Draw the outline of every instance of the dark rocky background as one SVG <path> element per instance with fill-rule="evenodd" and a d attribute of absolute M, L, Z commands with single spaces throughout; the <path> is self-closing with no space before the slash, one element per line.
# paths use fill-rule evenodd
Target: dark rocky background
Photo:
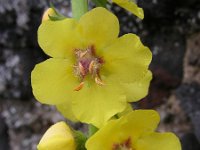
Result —
<path fill-rule="evenodd" d="M 159 131 L 174 131 L 181 139 L 183 150 L 200 150 L 200 54 L 200 0 L 138 0 L 138 4 L 145 9 L 145 19 L 142 21 L 116 6 L 110 8 L 119 18 L 121 26 L 121 34 L 132 32 L 138 34 L 144 43 L 151 48 L 153 55 L 153 60 L 151 66 L 154 76 L 150 89 L 149 95 L 143 100 L 136 104 L 138 108 L 151 108 L 156 109 L 160 112 L 161 120 Z M 64 118 L 52 107 L 42 105 L 35 100 L 31 92 L 30 79 L 30 73 L 36 63 L 38 63 L 47 58 L 37 44 L 37 29 L 41 21 L 41 17 L 44 9 L 48 7 L 49 0 L 0 0 L 0 150 L 35 150 L 38 142 L 45 130 L 52 124 Z M 59 11 L 67 16 L 70 16 L 70 8 L 68 0 L 57 0 L 53 3 Z M 80 127 L 80 124 L 74 124 L 75 128 Z"/>

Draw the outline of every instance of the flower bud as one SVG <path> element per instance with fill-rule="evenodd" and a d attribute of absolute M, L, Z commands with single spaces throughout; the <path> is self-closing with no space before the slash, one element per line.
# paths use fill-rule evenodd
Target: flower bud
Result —
<path fill-rule="evenodd" d="M 42 22 L 45 21 L 49 20 L 49 16 L 55 16 L 56 14 L 55 10 L 52 8 L 48 8 L 44 13 L 42 18 Z"/>
<path fill-rule="evenodd" d="M 75 150 L 76 148 L 75 144 L 75 140 L 73 136 L 72 132 L 68 126 L 65 122 L 58 122 L 50 127 L 43 136 L 39 143 L 37 147 L 38 150 L 71 150 Z"/>

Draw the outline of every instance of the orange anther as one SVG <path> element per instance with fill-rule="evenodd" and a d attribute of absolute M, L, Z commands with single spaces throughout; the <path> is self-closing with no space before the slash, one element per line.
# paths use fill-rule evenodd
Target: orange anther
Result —
<path fill-rule="evenodd" d="M 84 85 L 84 82 L 81 82 L 75 89 L 74 87 L 74 91 L 78 91 L 82 89 Z"/>

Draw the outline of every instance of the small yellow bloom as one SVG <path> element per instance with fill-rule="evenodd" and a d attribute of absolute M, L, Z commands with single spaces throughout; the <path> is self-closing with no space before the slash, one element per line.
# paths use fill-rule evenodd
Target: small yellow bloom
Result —
<path fill-rule="evenodd" d="M 34 96 L 42 103 L 56 105 L 59 111 L 66 117 L 72 120 L 79 120 L 83 122 L 90 123 L 98 127 L 102 126 L 109 119 L 116 114 L 123 111 L 127 105 L 127 102 L 137 101 L 145 96 L 146 96 L 152 75 L 148 68 L 152 55 L 149 49 L 143 45 L 138 37 L 134 34 L 127 34 L 118 38 L 119 30 L 119 23 L 117 17 L 104 8 L 99 7 L 92 10 L 83 15 L 78 22 L 77 20 L 71 18 L 55 21 L 48 20 L 43 22 L 39 28 L 38 33 L 38 40 L 40 46 L 51 58 L 37 65 L 32 72 L 31 79 Z"/>
<path fill-rule="evenodd" d="M 112 0 L 112 1 L 121 7 L 129 11 L 141 19 L 145 18 L 144 17 L 144 14 L 143 9 L 137 6 L 134 0 Z"/>
<path fill-rule="evenodd" d="M 103 127 L 98 131 L 91 137 L 90 137 L 86 143 L 86 146 L 87 150 L 181 150 L 181 146 L 178 138 L 172 133 L 159 133 L 154 131 L 156 128 L 159 122 L 159 116 L 157 112 L 152 110 L 136 110 L 124 116 L 119 119 L 110 121 Z"/>
<path fill-rule="evenodd" d="M 75 150 L 76 148 L 75 144 L 75 140 L 72 134 L 72 132 L 65 122 L 60 122 L 53 125 L 46 131 L 46 132 L 43 136 L 39 143 L 37 147 L 38 149 L 39 150 Z"/>

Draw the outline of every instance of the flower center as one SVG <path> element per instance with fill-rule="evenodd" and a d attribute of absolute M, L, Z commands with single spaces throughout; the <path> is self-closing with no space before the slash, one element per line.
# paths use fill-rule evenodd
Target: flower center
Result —
<path fill-rule="evenodd" d="M 131 138 L 128 138 L 128 139 L 121 143 L 117 143 L 113 144 L 113 146 L 112 150 L 134 150 L 131 146 Z"/>
<path fill-rule="evenodd" d="M 89 46 L 89 47 L 83 50 L 84 49 L 75 49 L 76 64 L 74 66 L 74 71 L 75 75 L 79 78 L 80 82 L 80 84 L 73 90 L 78 91 L 82 88 L 84 84 L 84 80 L 86 76 L 91 76 L 91 77 L 97 84 L 103 86 L 101 85 L 105 85 L 104 84 L 101 79 L 100 74 L 100 69 L 104 62 L 102 58 L 96 56 L 94 46 Z"/>

